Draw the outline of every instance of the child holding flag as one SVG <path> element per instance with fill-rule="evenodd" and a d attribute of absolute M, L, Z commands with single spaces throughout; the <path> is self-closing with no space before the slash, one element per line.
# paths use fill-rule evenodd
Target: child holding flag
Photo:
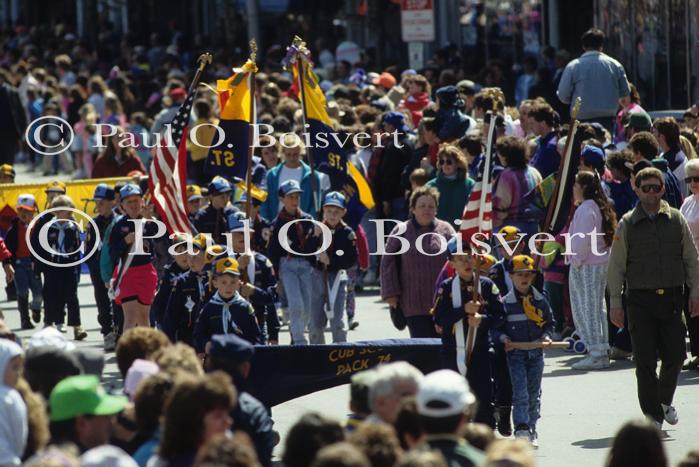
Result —
<path fill-rule="evenodd" d="M 538 446 L 536 424 L 540 416 L 541 385 L 544 363 L 542 348 L 528 350 L 514 349 L 512 343 L 541 341 L 544 345 L 551 342 L 553 330 L 553 317 L 551 309 L 545 297 L 533 287 L 537 273 L 534 267 L 534 259 L 525 255 L 519 255 L 512 258 L 508 269 L 514 288 L 504 297 L 504 307 L 505 319 L 497 323 L 493 331 L 493 338 L 504 345 L 506 351 L 512 386 L 513 398 L 513 415 L 516 437 L 529 439 L 536 448 Z"/>
<path fill-rule="evenodd" d="M 500 321 L 503 315 L 503 306 L 499 296 L 499 289 L 488 277 L 480 276 L 476 291 L 477 299 L 473 300 L 475 269 L 478 260 L 474 256 L 469 245 L 464 243 L 459 237 L 452 237 L 447 245 L 449 263 L 456 273 L 453 277 L 447 278 L 440 284 L 432 311 L 435 323 L 442 328 L 442 351 L 444 367 L 465 374 L 470 386 L 480 402 L 474 421 L 494 427 L 492 396 L 492 384 L 490 362 L 490 350 L 491 346 L 489 329 Z M 466 356 L 462 350 L 470 327 L 476 328 L 475 342 L 470 360 L 466 368 Z"/>

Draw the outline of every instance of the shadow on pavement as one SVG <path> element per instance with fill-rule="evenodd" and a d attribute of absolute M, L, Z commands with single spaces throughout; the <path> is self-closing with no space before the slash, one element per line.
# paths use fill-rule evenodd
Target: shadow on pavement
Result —
<path fill-rule="evenodd" d="M 678 385 L 694 385 L 699 384 L 699 371 L 693 370 L 683 370 L 680 374 L 678 382 Z"/>
<path fill-rule="evenodd" d="M 614 437 L 607 437 L 606 438 L 590 439 L 582 440 L 571 443 L 574 446 L 580 447 L 584 449 L 605 449 L 610 447 Z"/>

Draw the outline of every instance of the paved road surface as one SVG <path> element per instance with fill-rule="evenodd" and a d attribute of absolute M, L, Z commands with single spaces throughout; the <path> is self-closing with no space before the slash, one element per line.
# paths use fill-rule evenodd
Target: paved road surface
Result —
<path fill-rule="evenodd" d="M 625 421 L 641 415 L 637 401 L 633 365 L 630 361 L 613 363 L 611 369 L 595 372 L 574 372 L 568 369 L 570 364 L 581 357 L 560 351 L 552 351 L 547 355 L 544 376 L 542 418 L 539 423 L 540 447 L 537 453 L 538 465 L 544 467 L 576 464 L 587 467 L 602 466 L 614 434 Z M 673 465 L 690 449 L 699 447 L 699 372 L 682 372 L 675 400 L 681 422 L 675 427 L 667 427 L 665 445 Z M 312 409 L 341 420 L 346 416 L 349 392 L 347 386 L 340 386 L 290 401 L 273 409 L 276 429 L 281 433 L 283 444 L 284 435 L 299 416 Z M 353 341 L 407 336 L 407 331 L 399 332 L 392 327 L 387 311 L 380 303 L 376 290 L 372 290 L 357 299 L 357 318 L 360 323 L 358 330 L 349 333 L 349 339 Z M 102 347 L 96 318 L 96 309 L 88 276 L 82 275 L 79 290 L 82 319 L 89 336 L 80 346 Z M 107 355 L 104 377 L 108 386 L 119 389 L 118 373 L 113 352 Z M 0 305 L 4 310 L 7 321 L 14 330 L 20 327 L 15 303 L 6 303 L 4 291 L 0 291 Z M 290 343 L 286 331 L 281 337 L 282 343 Z M 19 336 L 27 337 L 31 332 L 19 331 Z M 0 283 L 4 284 L 4 275 L 0 269 Z M 325 339 L 330 342 L 329 333 Z"/>

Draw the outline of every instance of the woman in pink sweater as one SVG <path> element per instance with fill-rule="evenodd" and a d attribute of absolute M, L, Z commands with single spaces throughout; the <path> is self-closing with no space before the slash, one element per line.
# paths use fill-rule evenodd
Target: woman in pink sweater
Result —
<path fill-rule="evenodd" d="M 571 241 L 567 259 L 570 265 L 569 284 L 572 313 L 575 326 L 580 336 L 587 346 L 589 354 L 586 358 L 574 364 L 572 368 L 578 370 L 591 370 L 609 367 L 607 310 L 604 297 L 607 278 L 608 258 L 616 224 L 616 215 L 605 194 L 597 173 L 582 171 L 577 174 L 573 190 L 575 201 L 578 205 L 571 223 L 569 233 Z"/>
<path fill-rule="evenodd" d="M 392 307 L 400 306 L 406 318 L 411 337 L 439 337 L 435 329 L 430 311 L 433 301 L 434 290 L 433 286 L 447 259 L 446 242 L 456 234 L 450 223 L 436 218 L 439 194 L 435 188 L 423 186 L 416 189 L 410 197 L 410 219 L 400 223 L 393 229 L 385 247 L 386 253 L 394 253 L 402 250 L 402 242 L 396 237 L 403 237 L 409 245 L 407 251 L 399 255 L 386 255 L 382 257 L 380 271 L 381 297 Z"/>

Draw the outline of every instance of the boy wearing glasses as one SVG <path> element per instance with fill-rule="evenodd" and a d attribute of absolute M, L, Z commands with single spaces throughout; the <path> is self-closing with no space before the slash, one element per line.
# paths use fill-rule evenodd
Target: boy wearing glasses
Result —
<path fill-rule="evenodd" d="M 664 420 L 673 425 L 678 424 L 678 415 L 672 403 L 679 376 L 685 356 L 685 327 L 682 320 L 682 310 L 684 306 L 683 288 L 686 283 L 689 288 L 688 309 L 691 318 L 699 317 L 699 264 L 698 255 L 686 220 L 678 210 L 670 207 L 662 198 L 665 193 L 664 174 L 655 168 L 646 168 L 637 173 L 634 181 L 640 204 L 624 215 L 616 230 L 610 254 L 608 274 L 608 288 L 610 295 L 610 320 L 618 327 L 624 327 L 624 310 L 622 306 L 622 288 L 626 282 L 626 304 L 636 372 L 638 395 L 641 409 L 660 429 Z M 661 360 L 661 374 L 656 374 L 658 354 Z"/>

